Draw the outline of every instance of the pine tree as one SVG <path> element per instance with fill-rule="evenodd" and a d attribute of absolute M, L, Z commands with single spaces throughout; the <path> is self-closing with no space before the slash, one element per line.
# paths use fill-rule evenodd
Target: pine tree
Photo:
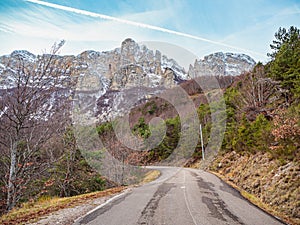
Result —
<path fill-rule="evenodd" d="M 274 59 L 270 63 L 270 76 L 277 80 L 281 81 L 282 86 L 287 89 L 291 90 L 295 97 L 300 95 L 300 30 L 297 28 L 292 26 L 287 32 L 285 28 L 279 28 L 278 32 L 275 35 L 276 40 L 273 41 L 273 45 L 269 45 L 275 50 L 272 54 L 268 54 Z"/>

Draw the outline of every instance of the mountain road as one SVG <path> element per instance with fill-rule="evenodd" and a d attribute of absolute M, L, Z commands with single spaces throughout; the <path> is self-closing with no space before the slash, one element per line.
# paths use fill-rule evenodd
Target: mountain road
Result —
<path fill-rule="evenodd" d="M 253 225 L 279 225 L 284 224 L 274 217 L 266 213 L 243 198 L 240 193 L 212 174 L 202 170 L 172 167 L 151 167 L 160 171 L 162 175 L 157 179 L 147 184 L 129 190 L 115 197 L 102 206 L 97 208 L 75 222 L 74 225 L 80 225 L 84 224 L 93 225 L 141 225 L 143 224 L 152 225 L 221 225 L 225 224 L 232 225 L 238 224 Z"/>

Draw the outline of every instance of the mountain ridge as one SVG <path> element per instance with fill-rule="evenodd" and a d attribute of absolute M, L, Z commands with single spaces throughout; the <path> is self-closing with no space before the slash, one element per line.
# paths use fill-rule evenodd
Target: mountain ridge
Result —
<path fill-rule="evenodd" d="M 249 56 L 243 54 L 225 53 L 215 53 L 207 56 L 202 60 L 196 60 L 193 67 L 191 65 L 188 71 L 178 64 L 175 59 L 169 58 L 158 50 L 153 51 L 149 49 L 144 45 L 140 45 L 131 38 L 127 38 L 121 44 L 121 46 L 110 51 L 105 51 L 101 52 L 92 50 L 87 50 L 77 55 L 54 55 L 59 63 L 52 66 L 67 65 L 66 69 L 62 69 L 61 74 L 77 78 L 76 94 L 80 104 L 84 104 L 89 120 L 93 118 L 102 121 L 109 120 L 128 112 L 129 108 L 147 100 L 169 88 L 177 87 L 181 82 L 192 79 L 196 77 L 208 75 L 223 76 L 233 76 L 238 75 L 242 72 L 251 70 L 255 66 L 255 61 Z M 15 50 L 10 55 L 0 56 L 0 89 L 10 88 L 14 86 L 14 78 L 9 75 L 17 65 L 18 60 L 21 59 L 27 64 L 34 64 L 42 55 L 35 55 L 25 50 Z M 96 110 L 95 102 L 95 98 L 98 106 Z M 10 73 L 5 73 L 6 70 L 11 70 Z M 124 105 L 124 99 L 128 104 Z"/>
<path fill-rule="evenodd" d="M 148 87 L 152 87 L 163 86 L 167 88 L 175 86 L 182 81 L 205 75 L 230 75 L 235 76 L 245 71 L 249 71 L 254 67 L 255 62 L 250 56 L 243 54 L 217 52 L 204 57 L 203 59 L 195 60 L 194 65 L 190 64 L 188 71 L 177 63 L 175 59 L 169 58 L 158 50 L 153 51 L 149 49 L 144 45 L 140 45 L 131 38 L 127 38 L 121 43 L 121 47 L 108 51 L 101 51 L 87 50 L 77 55 L 57 55 L 56 57 L 61 58 L 66 64 L 71 64 L 70 68 L 75 76 L 80 76 L 89 75 L 95 73 L 109 80 L 111 89 L 116 90 L 123 88 L 129 88 L 134 86 L 141 85 Z M 9 55 L 0 56 L 0 74 L 2 74 L 6 67 L 12 59 L 16 59 L 20 58 L 32 64 L 39 56 L 33 54 L 26 50 L 15 50 Z M 0 80 L 0 89 L 2 83 Z"/>

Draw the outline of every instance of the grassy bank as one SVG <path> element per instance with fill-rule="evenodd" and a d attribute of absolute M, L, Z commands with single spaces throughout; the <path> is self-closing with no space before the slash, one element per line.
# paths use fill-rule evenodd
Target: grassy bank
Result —
<path fill-rule="evenodd" d="M 123 191 L 127 187 L 117 187 L 115 188 L 107 189 L 107 190 L 90 193 L 71 197 L 60 198 L 58 197 L 44 197 L 35 202 L 28 202 L 21 205 L 21 207 L 13 209 L 12 211 L 7 214 L 3 215 L 0 219 L 0 224 L 6 225 L 19 224 L 23 224 L 30 221 L 35 221 L 39 218 L 50 214 L 61 209 L 72 207 L 88 202 L 90 200 L 106 196 L 109 196 Z"/>
<path fill-rule="evenodd" d="M 125 190 L 127 187 L 122 186 L 108 189 L 103 191 L 99 191 L 86 194 L 69 197 L 62 198 L 56 197 L 50 197 L 46 196 L 41 198 L 34 202 L 28 202 L 23 204 L 18 208 L 13 209 L 12 211 L 7 214 L 3 215 L 0 219 L 0 224 L 6 225 L 19 224 L 24 224 L 30 221 L 36 221 L 40 218 L 48 215 L 61 209 L 70 208 L 86 203 L 91 200 L 102 197 L 109 196 L 119 193 Z M 156 179 L 160 176 L 160 172 L 156 170 L 150 170 L 145 176 L 142 180 L 140 184 L 144 184 L 152 181 Z"/>

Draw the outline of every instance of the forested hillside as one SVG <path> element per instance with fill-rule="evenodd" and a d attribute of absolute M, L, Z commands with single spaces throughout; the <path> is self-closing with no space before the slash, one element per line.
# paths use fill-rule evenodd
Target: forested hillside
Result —
<path fill-rule="evenodd" d="M 186 162 L 186 166 L 201 166 L 216 172 L 251 195 L 264 205 L 268 210 L 289 222 L 297 224 L 300 218 L 299 209 L 300 166 L 299 162 L 300 156 L 300 39 L 299 30 L 295 26 L 288 29 L 280 28 L 275 35 L 275 39 L 271 45 L 270 61 L 265 65 L 259 62 L 252 71 L 244 73 L 236 77 L 218 78 L 223 89 L 226 106 L 226 129 L 221 149 L 210 164 L 202 163 L 201 143 L 199 142 L 191 159 Z M 164 119 L 167 127 L 166 136 L 158 146 L 141 154 L 126 154 L 127 160 L 133 159 L 141 164 L 152 164 L 168 157 L 177 146 L 181 134 L 180 119 L 174 108 L 162 99 L 152 98 L 146 103 L 132 110 L 130 120 L 132 131 L 142 139 L 147 139 L 151 135 L 148 123 L 153 117 L 158 116 Z M 218 106 L 218 102 L 209 104 L 202 90 L 196 82 L 190 81 L 181 84 L 198 109 L 199 121 L 203 124 L 204 148 L 208 145 L 211 138 L 210 133 L 212 126 L 211 113 Z M 100 136 L 107 133 L 112 127 L 107 123 L 99 126 Z M 108 147 L 113 151 L 112 144 Z M 208 155 L 211 149 L 206 149 Z"/>
<path fill-rule="evenodd" d="M 227 108 L 227 126 L 222 148 L 214 163 L 210 165 L 210 169 L 219 173 L 226 179 L 259 199 L 269 210 L 293 224 L 298 224 L 300 220 L 299 208 L 300 176 L 300 103 L 299 99 L 300 89 L 300 38 L 299 29 L 291 27 L 287 30 L 281 27 L 275 35 L 275 39 L 271 45 L 273 52 L 269 54 L 271 60 L 265 65 L 258 63 L 252 72 L 243 74 L 225 91 L 225 97 Z"/>

